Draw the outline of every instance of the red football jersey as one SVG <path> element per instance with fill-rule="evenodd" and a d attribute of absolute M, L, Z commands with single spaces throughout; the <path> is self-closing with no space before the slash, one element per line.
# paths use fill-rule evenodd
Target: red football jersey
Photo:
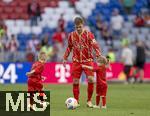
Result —
<path fill-rule="evenodd" d="M 35 70 L 35 71 L 30 77 L 29 75 L 29 79 L 30 79 L 34 82 L 38 82 L 42 80 L 41 77 L 42 73 L 44 69 L 44 63 L 43 63 L 39 61 L 38 61 L 36 62 L 32 65 L 32 66 L 31 70 Z"/>
<path fill-rule="evenodd" d="M 76 31 L 70 33 L 69 35 L 68 42 L 68 46 L 64 55 L 64 58 L 66 61 L 71 51 L 73 51 L 73 55 L 72 60 L 76 62 L 86 62 L 93 61 L 93 57 L 92 50 L 94 49 L 96 53 L 96 55 L 97 57 L 101 55 L 100 49 L 95 39 L 94 35 L 90 32 L 89 32 L 86 30 L 84 30 L 82 34 L 79 35 Z"/>
<path fill-rule="evenodd" d="M 101 79 L 99 80 L 106 82 L 106 66 L 104 65 L 99 66 L 96 64 L 95 63 L 93 71 L 94 70 L 96 72 L 97 78 L 97 80 Z"/>

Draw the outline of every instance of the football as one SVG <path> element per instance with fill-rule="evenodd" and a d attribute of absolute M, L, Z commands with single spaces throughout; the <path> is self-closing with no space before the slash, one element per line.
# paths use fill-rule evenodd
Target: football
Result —
<path fill-rule="evenodd" d="M 65 101 L 65 106 L 66 104 L 67 109 L 71 109 L 72 110 L 76 108 L 77 108 L 77 104 L 78 104 L 76 99 L 71 97 L 69 98 Z"/>

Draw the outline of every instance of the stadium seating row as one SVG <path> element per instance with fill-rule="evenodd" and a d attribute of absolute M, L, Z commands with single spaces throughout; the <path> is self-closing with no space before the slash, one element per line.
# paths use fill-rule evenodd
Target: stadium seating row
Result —
<path fill-rule="evenodd" d="M 9 4 L 5 4 L 1 2 L 0 1 L 0 6 L 4 6 L 5 7 L 0 7 L 0 12 L 4 11 L 8 13 L 2 13 L 0 17 L 2 19 L 9 19 L 4 21 L 8 29 L 8 33 L 18 35 L 18 38 L 21 44 L 21 50 L 24 50 L 25 46 L 25 41 L 23 41 L 31 38 L 30 34 L 31 36 L 32 32 L 34 34 L 39 35 L 47 33 L 53 34 L 55 29 L 58 25 L 58 21 L 62 13 L 64 13 L 64 19 L 67 23 L 66 26 L 65 31 L 68 32 L 72 31 L 73 27 L 72 19 L 77 15 L 76 10 L 81 13 L 81 15 L 85 17 L 89 22 L 93 22 L 94 26 L 96 21 L 94 17 L 100 13 L 101 13 L 105 21 L 110 21 L 112 10 L 112 9 L 117 8 L 124 17 L 125 19 L 129 19 L 124 23 L 124 29 L 123 27 L 122 32 L 127 33 L 131 39 L 132 40 L 140 39 L 145 40 L 149 39 L 150 41 L 150 37 L 149 35 L 150 31 L 148 28 L 144 28 L 138 29 L 140 28 L 135 28 L 132 22 L 135 17 L 135 15 L 128 15 L 130 16 L 125 15 L 124 11 L 123 10 L 123 6 L 117 1 L 119 0 L 112 0 L 107 4 L 103 4 L 98 1 L 100 0 L 84 0 L 76 1 L 75 4 L 75 8 L 70 6 L 69 2 L 68 1 L 64 1 L 52 0 L 52 2 L 51 3 L 47 0 L 39 0 L 40 4 L 41 5 L 47 3 L 49 3 L 47 5 L 43 5 L 42 8 L 43 8 L 42 19 L 41 21 L 38 21 L 38 25 L 36 26 L 31 27 L 30 24 L 29 16 L 25 13 L 18 13 L 22 11 L 26 12 L 27 3 L 31 2 L 30 1 L 30 0 L 23 1 L 23 2 L 19 0 L 14 0 L 13 2 Z M 135 11 L 135 9 L 139 9 L 143 8 L 146 4 L 145 0 L 140 0 L 135 6 L 132 11 Z M 101 45 L 105 45 L 105 41 L 101 40 L 100 41 Z M 121 45 L 119 41 L 114 42 L 117 46 Z M 48 5 L 54 2 L 55 5 Z M 8 6 L 11 6 L 9 10 Z M 10 12 L 14 11 L 14 13 Z"/>

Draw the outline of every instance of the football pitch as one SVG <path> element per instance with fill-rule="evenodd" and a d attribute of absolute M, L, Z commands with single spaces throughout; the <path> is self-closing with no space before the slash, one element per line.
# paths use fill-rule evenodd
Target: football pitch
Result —
<path fill-rule="evenodd" d="M 48 84 L 44 86 L 46 90 L 50 90 L 51 95 L 50 102 L 51 111 L 50 116 L 150 116 L 150 85 L 148 84 L 136 84 L 132 85 L 114 84 L 109 84 L 108 90 L 107 101 L 107 108 L 106 110 L 89 108 L 86 107 L 86 90 L 87 86 L 85 85 L 81 85 L 80 88 L 80 107 L 74 110 L 67 110 L 65 106 L 65 101 L 68 97 L 72 97 L 72 85 L 52 85 Z M 7 85 L 8 84 L 4 85 L 0 85 L 1 91 L 5 91 L 22 90 L 26 90 L 27 86 L 23 84 Z M 93 103 L 95 103 L 95 93 L 93 96 Z"/>

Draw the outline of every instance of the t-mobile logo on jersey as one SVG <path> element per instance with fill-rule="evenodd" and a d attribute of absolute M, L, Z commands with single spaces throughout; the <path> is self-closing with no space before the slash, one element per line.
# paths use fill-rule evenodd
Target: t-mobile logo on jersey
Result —
<path fill-rule="evenodd" d="M 67 79 L 66 78 L 70 77 L 70 65 L 68 64 L 67 63 L 65 68 L 63 65 L 64 64 L 56 64 L 55 69 L 55 74 L 56 78 L 59 78 L 58 82 L 61 83 L 67 83 Z"/>

